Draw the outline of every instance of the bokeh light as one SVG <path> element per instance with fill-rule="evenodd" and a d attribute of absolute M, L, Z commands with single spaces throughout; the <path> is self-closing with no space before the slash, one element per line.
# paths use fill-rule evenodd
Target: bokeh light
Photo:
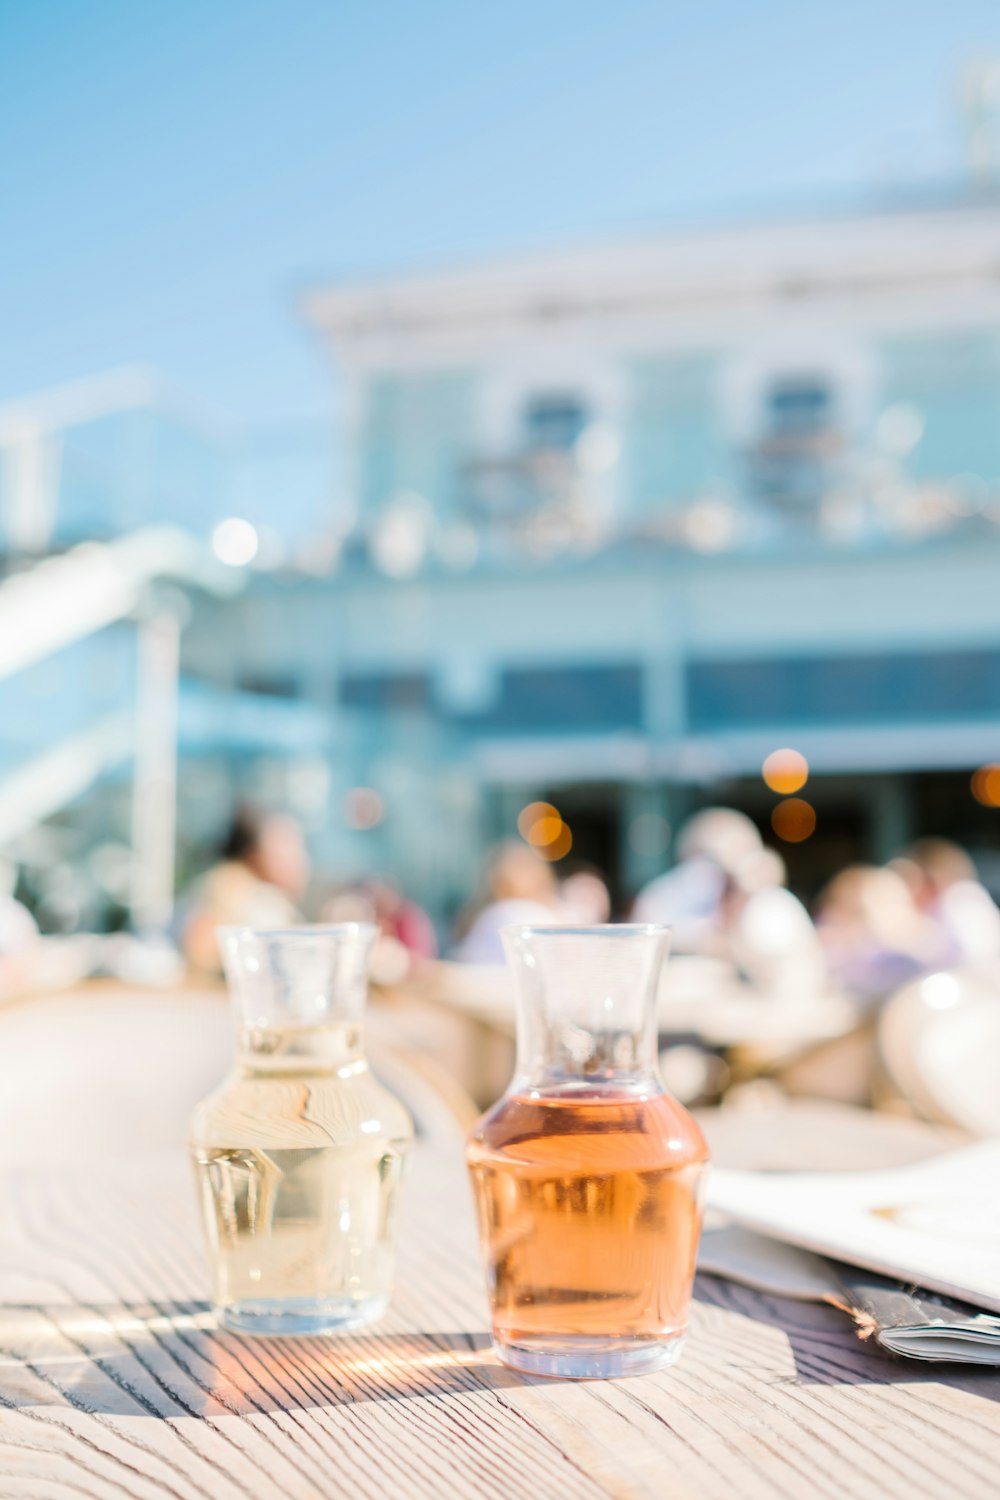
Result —
<path fill-rule="evenodd" d="M 801 842 L 809 838 L 815 830 L 817 821 L 815 810 L 810 803 L 800 798 L 791 797 L 783 800 L 774 809 L 771 816 L 771 823 L 775 834 L 785 842 L 796 843 Z"/>
<path fill-rule="evenodd" d="M 556 815 L 543 817 L 535 821 L 530 828 L 526 836 L 527 842 L 538 848 L 544 848 L 554 843 L 559 837 L 564 825 L 560 816 Z"/>
<path fill-rule="evenodd" d="M 371 787 L 360 786 L 352 789 L 345 795 L 343 807 L 344 820 L 348 826 L 356 830 L 366 831 L 376 827 L 384 818 L 384 803 L 380 794 Z"/>
<path fill-rule="evenodd" d="M 769 789 L 781 795 L 786 796 L 801 789 L 808 779 L 809 769 L 807 759 L 799 752 L 788 747 L 778 749 L 767 756 L 762 767 L 762 776 Z"/>
<path fill-rule="evenodd" d="M 554 819 L 561 823 L 560 814 L 554 805 L 542 801 L 537 801 L 526 805 L 519 814 L 517 822 L 518 831 L 527 842 L 535 843 L 530 835 L 536 824 L 548 819 Z"/>
<path fill-rule="evenodd" d="M 518 829 L 523 839 L 547 859 L 554 862 L 564 858 L 572 847 L 572 835 L 568 826 L 563 820 L 556 807 L 549 803 L 540 801 L 527 804 L 518 816 Z"/>
<path fill-rule="evenodd" d="M 254 560 L 259 550 L 259 538 L 256 528 L 247 520 L 237 517 L 230 517 L 217 524 L 212 533 L 212 547 L 218 559 L 229 566 L 238 567 L 246 566 Z"/>
<path fill-rule="evenodd" d="M 556 862 L 564 858 L 569 854 L 573 843 L 571 830 L 567 824 L 560 819 L 558 831 L 552 841 L 537 849 L 546 859 L 552 862 Z"/>
<path fill-rule="evenodd" d="M 1000 764 L 993 763 L 982 766 L 971 777 L 971 788 L 973 795 L 981 805 L 992 808 L 1000 807 Z"/>
<path fill-rule="evenodd" d="M 705 499 L 694 504 L 687 512 L 683 520 L 682 534 L 693 550 L 705 554 L 723 552 L 731 546 L 734 538 L 736 519 L 730 506 L 720 501 Z"/>
<path fill-rule="evenodd" d="M 372 559 L 377 569 L 387 577 L 401 580 L 415 576 L 424 565 L 435 521 L 434 512 L 427 499 L 416 491 L 403 491 L 395 496 L 379 518 L 369 542 Z"/>

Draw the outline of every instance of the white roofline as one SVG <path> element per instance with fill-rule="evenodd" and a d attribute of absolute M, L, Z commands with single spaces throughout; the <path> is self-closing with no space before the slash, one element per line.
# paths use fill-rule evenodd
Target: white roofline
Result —
<path fill-rule="evenodd" d="M 399 333 L 443 333 L 524 318 L 553 321 L 578 314 L 625 316 L 646 310 L 802 297 L 841 290 L 876 293 L 913 284 L 952 284 L 996 278 L 1000 272 L 1000 203 L 989 201 L 946 208 L 769 222 L 681 232 L 507 258 L 476 266 L 329 286 L 305 295 L 302 305 L 307 319 L 335 340 Z"/>

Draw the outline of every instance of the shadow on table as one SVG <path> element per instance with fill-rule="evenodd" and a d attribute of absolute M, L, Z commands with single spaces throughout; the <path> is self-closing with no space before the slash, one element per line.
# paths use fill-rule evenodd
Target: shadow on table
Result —
<path fill-rule="evenodd" d="M 247 1338 L 218 1329 L 205 1302 L 175 1302 L 81 1306 L 11 1306 L 0 1308 L 0 1408 L 69 1408 L 89 1413 L 169 1419 L 190 1416 L 215 1419 L 413 1399 L 547 1382 L 516 1374 L 499 1363 L 484 1332 L 426 1332 L 410 1334 L 376 1330 L 321 1338 Z M 763 1385 L 842 1387 L 946 1384 L 986 1399 L 1000 1401 L 1000 1370 L 893 1360 L 858 1339 L 846 1316 L 829 1307 L 767 1296 L 706 1276 L 696 1282 L 696 1300 L 706 1308 L 725 1309 L 772 1330 L 768 1340 L 727 1339 L 727 1361 Z"/>
<path fill-rule="evenodd" d="M 843 1387 L 946 1384 L 992 1401 L 1000 1401 L 1000 1369 L 961 1363 L 933 1362 L 894 1358 L 878 1346 L 860 1339 L 849 1315 L 829 1305 L 767 1295 L 717 1277 L 698 1276 L 695 1286 L 695 1300 L 708 1306 L 727 1309 L 776 1330 L 794 1359 L 794 1376 L 782 1369 L 781 1351 L 775 1351 L 775 1370 L 764 1373 L 760 1351 L 754 1350 L 751 1361 L 770 1385 L 793 1380 L 797 1386 Z"/>
<path fill-rule="evenodd" d="M 157 1418 L 241 1416 L 309 1408 L 408 1399 L 535 1382 L 502 1366 L 491 1349 L 488 1334 L 436 1332 L 405 1334 L 378 1331 L 313 1338 L 249 1338 L 217 1329 L 207 1304 L 198 1301 L 96 1306 L 11 1306 L 0 1309 L 0 1407 L 60 1406 L 89 1412 Z"/>

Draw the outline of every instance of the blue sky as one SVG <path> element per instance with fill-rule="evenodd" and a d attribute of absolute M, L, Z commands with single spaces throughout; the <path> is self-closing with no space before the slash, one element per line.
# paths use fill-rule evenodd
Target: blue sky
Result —
<path fill-rule="evenodd" d="M 309 424 L 324 418 L 330 382 L 321 351 L 295 314 L 296 289 L 315 280 L 455 261 L 512 249 L 628 233 L 710 216 L 849 199 L 893 180 L 941 179 L 958 171 L 962 148 L 954 97 L 956 71 L 972 53 L 1000 49 L 997 0 L 813 3 L 645 0 L 504 0 L 502 6 L 479 0 L 327 0 L 0 0 L 0 398 L 132 360 L 156 365 L 210 408 L 251 425 Z"/>

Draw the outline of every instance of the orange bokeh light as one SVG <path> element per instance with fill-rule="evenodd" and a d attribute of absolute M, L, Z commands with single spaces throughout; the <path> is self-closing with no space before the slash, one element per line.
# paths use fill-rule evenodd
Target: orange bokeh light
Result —
<path fill-rule="evenodd" d="M 537 819 L 529 828 L 525 836 L 527 842 L 536 847 L 543 849 L 553 844 L 560 836 L 565 825 L 559 815 L 546 815 Z"/>
<path fill-rule="evenodd" d="M 527 841 L 533 843 L 537 841 L 531 837 L 532 831 L 537 824 L 547 820 L 554 819 L 561 824 L 561 819 L 557 809 L 549 803 L 538 801 L 526 805 L 519 814 L 517 822 L 518 829 L 522 837 Z M 542 844 L 548 840 L 542 839 Z"/>
<path fill-rule="evenodd" d="M 801 842 L 809 838 L 815 830 L 817 820 L 815 811 L 811 804 L 803 799 L 791 797 L 781 801 L 774 809 L 771 816 L 771 824 L 776 835 L 784 841 L 794 843 Z"/>
<path fill-rule="evenodd" d="M 558 833 L 552 841 L 539 848 L 538 852 L 551 862 L 555 862 L 564 858 L 571 850 L 573 841 L 571 831 L 567 824 L 560 820 Z"/>
<path fill-rule="evenodd" d="M 984 806 L 994 808 L 1000 807 L 1000 764 L 995 764 L 984 765 L 974 773 L 971 779 L 971 788 L 974 798 Z"/>
<path fill-rule="evenodd" d="M 776 750 L 766 757 L 762 767 L 762 776 L 769 789 L 784 796 L 797 791 L 803 787 L 808 779 L 809 769 L 807 760 L 800 752 L 787 747 Z"/>

